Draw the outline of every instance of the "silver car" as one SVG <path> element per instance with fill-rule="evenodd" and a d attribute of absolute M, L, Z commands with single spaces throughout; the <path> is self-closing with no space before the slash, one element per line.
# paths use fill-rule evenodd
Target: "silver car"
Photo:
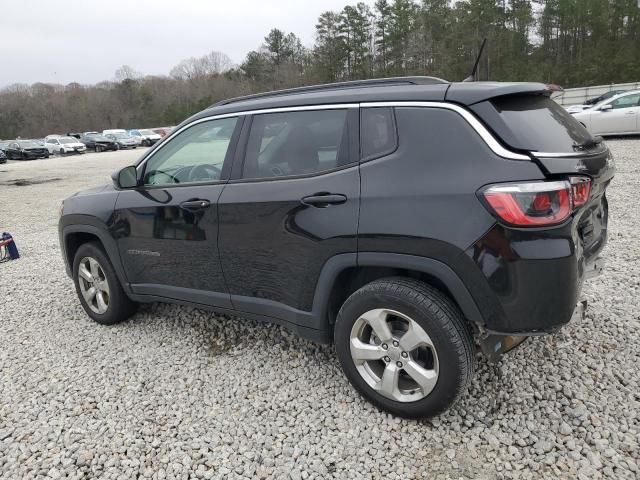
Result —
<path fill-rule="evenodd" d="M 117 132 L 115 133 L 109 133 L 104 136 L 111 139 L 115 141 L 119 149 L 122 148 L 131 148 L 135 149 L 138 144 L 135 138 L 126 133 Z"/>
<path fill-rule="evenodd" d="M 574 118 L 584 125 L 592 135 L 625 135 L 640 134 L 640 90 L 623 92 L 592 107 L 577 113 L 573 114 Z"/>

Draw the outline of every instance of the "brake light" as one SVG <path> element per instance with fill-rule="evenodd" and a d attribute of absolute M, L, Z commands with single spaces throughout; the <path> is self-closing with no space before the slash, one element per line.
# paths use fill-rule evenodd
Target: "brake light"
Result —
<path fill-rule="evenodd" d="M 482 192 L 483 197 L 497 216 L 505 222 L 515 226 L 531 227 L 540 226 L 548 226 L 562 223 L 570 216 L 574 209 L 584 205 L 588 200 L 591 188 L 591 180 L 586 177 L 572 177 L 570 180 L 493 185 Z"/>

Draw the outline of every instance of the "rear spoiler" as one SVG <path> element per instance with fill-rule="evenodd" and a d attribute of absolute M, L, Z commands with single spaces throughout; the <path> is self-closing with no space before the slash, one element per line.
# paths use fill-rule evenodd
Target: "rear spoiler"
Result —
<path fill-rule="evenodd" d="M 541 83 L 535 83 L 515 82 L 511 83 L 501 82 L 458 82 L 450 85 L 446 92 L 445 101 L 466 105 L 471 105 L 496 97 L 515 94 L 550 95 L 552 91 L 549 86 Z"/>

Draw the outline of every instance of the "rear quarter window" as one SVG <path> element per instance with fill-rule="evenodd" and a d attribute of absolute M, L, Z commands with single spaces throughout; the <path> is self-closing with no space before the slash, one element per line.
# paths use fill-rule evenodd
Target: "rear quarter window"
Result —
<path fill-rule="evenodd" d="M 545 96 L 535 95 L 510 95 L 495 98 L 471 107 L 474 111 L 498 136 L 503 143 L 512 148 L 530 151 L 568 153 L 577 152 L 575 147 L 593 141 L 592 137 L 586 129 L 570 114 L 554 101 Z"/>
<path fill-rule="evenodd" d="M 361 109 L 361 159 L 366 160 L 383 156 L 391 153 L 397 148 L 397 136 L 396 132 L 393 112 L 391 108 L 385 107 L 376 107 L 374 108 L 365 108 Z"/>

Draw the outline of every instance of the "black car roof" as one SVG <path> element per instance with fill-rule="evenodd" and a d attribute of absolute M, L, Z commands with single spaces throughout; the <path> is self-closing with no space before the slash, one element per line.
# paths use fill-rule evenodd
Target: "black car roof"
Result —
<path fill-rule="evenodd" d="M 440 102 L 445 101 L 466 105 L 471 105 L 498 96 L 522 93 L 539 94 L 551 93 L 543 83 L 499 82 L 449 82 L 433 77 L 397 77 L 393 78 L 319 85 L 269 92 L 226 100 L 218 103 L 195 115 L 192 119 L 214 115 L 246 111 L 295 106 L 309 106 L 327 104 L 397 101 L 429 101 Z"/>

